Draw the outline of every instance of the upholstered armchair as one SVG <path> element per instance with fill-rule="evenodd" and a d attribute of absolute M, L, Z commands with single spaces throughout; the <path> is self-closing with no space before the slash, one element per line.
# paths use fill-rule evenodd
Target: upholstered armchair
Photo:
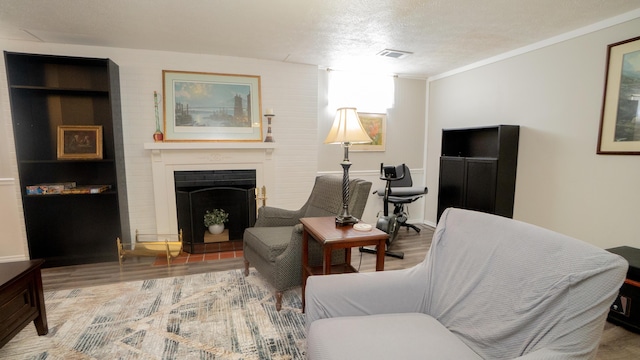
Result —
<path fill-rule="evenodd" d="M 621 257 L 576 239 L 532 225 L 499 216 L 467 210 L 449 208 L 443 212 L 435 231 L 430 249 L 424 261 L 414 267 L 402 270 L 309 277 L 306 284 L 307 360 L 355 359 L 514 359 L 541 360 L 595 359 L 606 317 L 626 275 L 628 263 Z"/>
<path fill-rule="evenodd" d="M 301 258 L 302 248 L 302 226 L 299 222 L 300 218 L 311 217 L 336 216 L 342 208 L 342 177 L 325 175 L 317 177 L 310 196 L 304 205 L 299 210 L 289 210 L 265 206 L 258 209 L 258 217 L 254 226 L 245 230 L 243 238 L 243 245 L 245 264 L 245 276 L 249 275 L 249 267 L 253 265 L 276 289 L 276 310 L 281 309 L 283 291 L 302 284 Z M 349 211 L 351 215 L 361 219 L 366 204 L 372 183 L 361 179 L 351 179 L 350 184 Z M 310 244 L 309 255 L 311 264 L 318 264 L 321 260 L 321 248 L 316 244 Z M 340 250 L 333 254 L 333 258 L 338 260 L 345 258 L 338 253 L 345 251 Z"/>

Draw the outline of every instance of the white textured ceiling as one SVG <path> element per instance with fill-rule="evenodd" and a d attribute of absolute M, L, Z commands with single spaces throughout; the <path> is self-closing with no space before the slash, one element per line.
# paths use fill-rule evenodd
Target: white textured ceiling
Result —
<path fill-rule="evenodd" d="M 0 38 L 46 42 L 160 50 L 245 57 L 314 65 L 346 70 L 365 69 L 408 76 L 424 77 L 441 73 L 571 31 L 640 8 L 640 0 L 341 0 L 0 0 Z M 411 56 L 401 59 L 390 59 L 376 56 L 383 48 L 413 52 Z"/>

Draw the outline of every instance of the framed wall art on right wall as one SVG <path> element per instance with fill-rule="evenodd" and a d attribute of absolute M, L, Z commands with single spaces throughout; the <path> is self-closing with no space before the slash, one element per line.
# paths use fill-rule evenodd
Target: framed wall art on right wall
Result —
<path fill-rule="evenodd" d="M 597 151 L 598 154 L 617 154 L 640 155 L 640 37 L 630 39 L 608 45 L 606 77 Z"/>

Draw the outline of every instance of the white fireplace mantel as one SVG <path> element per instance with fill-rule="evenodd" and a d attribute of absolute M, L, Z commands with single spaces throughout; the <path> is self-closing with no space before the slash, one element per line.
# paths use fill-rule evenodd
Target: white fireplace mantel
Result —
<path fill-rule="evenodd" d="M 152 143 L 145 143 L 144 148 L 148 150 L 227 150 L 231 149 L 252 150 L 262 150 L 271 153 L 276 147 L 274 142 L 268 142 L 156 142 Z"/>
<path fill-rule="evenodd" d="M 256 187 L 275 188 L 275 170 L 272 155 L 277 146 L 273 143 L 250 142 L 159 142 L 157 143 L 144 143 L 144 149 L 151 150 L 152 173 L 156 216 L 156 226 L 158 234 L 174 234 L 178 232 L 174 171 L 219 170 L 256 170 Z"/>

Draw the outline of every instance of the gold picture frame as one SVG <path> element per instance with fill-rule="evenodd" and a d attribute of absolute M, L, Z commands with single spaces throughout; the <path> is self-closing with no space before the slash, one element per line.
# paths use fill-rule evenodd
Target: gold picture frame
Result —
<path fill-rule="evenodd" d="M 164 141 L 262 141 L 262 119 L 260 85 L 260 76 L 163 70 Z"/>
<path fill-rule="evenodd" d="M 57 159 L 62 160 L 86 160 L 103 159 L 103 130 L 102 126 L 94 125 L 62 125 L 57 127 Z"/>
<path fill-rule="evenodd" d="M 387 133 L 386 126 L 387 115 L 382 113 L 373 113 L 357 112 L 364 129 L 372 140 L 372 143 L 362 144 L 351 144 L 351 151 L 385 151 L 385 145 Z"/>
<path fill-rule="evenodd" d="M 597 152 L 599 154 L 640 155 L 640 36 L 627 40 L 608 45 L 606 79 L 599 134 Z"/>

